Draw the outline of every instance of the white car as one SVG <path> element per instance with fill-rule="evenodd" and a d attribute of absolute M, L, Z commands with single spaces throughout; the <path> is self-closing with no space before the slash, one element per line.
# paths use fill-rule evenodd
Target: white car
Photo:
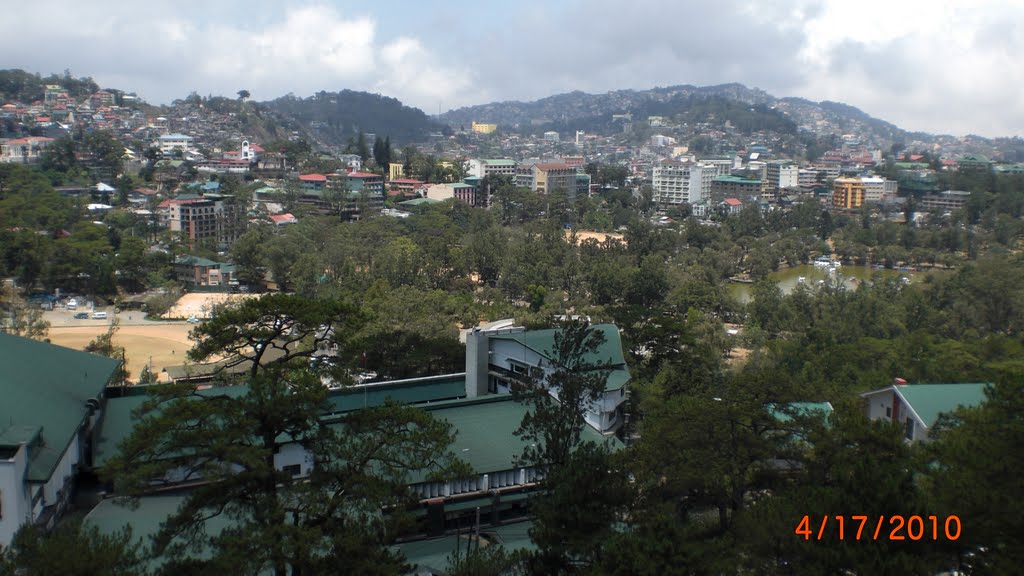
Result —
<path fill-rule="evenodd" d="M 199 319 L 197 317 L 193 316 L 192 316 L 187 319 L 187 321 L 188 323 L 193 324 L 199 323 Z"/>

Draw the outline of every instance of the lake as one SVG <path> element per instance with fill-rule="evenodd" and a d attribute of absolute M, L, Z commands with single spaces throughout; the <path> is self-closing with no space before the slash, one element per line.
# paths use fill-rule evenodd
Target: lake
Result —
<path fill-rule="evenodd" d="M 784 293 L 788 294 L 798 286 L 801 282 L 812 287 L 828 281 L 832 276 L 832 272 L 829 268 L 812 265 L 802 265 L 794 267 L 781 269 L 769 275 L 769 279 L 775 281 Z M 840 281 L 849 289 L 855 289 L 860 282 L 870 279 L 874 274 L 879 273 L 885 278 L 896 278 L 905 277 L 912 283 L 920 280 L 931 271 L 920 271 L 912 272 L 889 269 L 882 269 L 859 265 L 844 265 L 835 269 L 835 278 Z M 731 295 L 742 303 L 747 303 L 750 299 L 752 284 L 731 283 L 729 288 Z"/>

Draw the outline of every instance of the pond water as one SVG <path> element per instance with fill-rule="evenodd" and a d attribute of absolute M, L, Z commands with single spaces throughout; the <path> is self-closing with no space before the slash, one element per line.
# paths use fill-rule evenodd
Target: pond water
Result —
<path fill-rule="evenodd" d="M 849 289 L 855 289 L 860 282 L 870 279 L 874 274 L 879 273 L 885 278 L 905 278 L 912 283 L 921 280 L 928 272 L 917 271 L 913 272 L 890 269 L 882 269 L 859 265 L 841 266 L 833 269 L 814 265 L 803 265 L 789 268 L 784 268 L 769 275 L 769 279 L 774 280 L 785 294 L 789 293 L 802 283 L 812 287 L 834 279 L 842 283 Z M 729 286 L 730 293 L 739 301 L 744 303 L 749 302 L 752 284 L 732 283 Z"/>

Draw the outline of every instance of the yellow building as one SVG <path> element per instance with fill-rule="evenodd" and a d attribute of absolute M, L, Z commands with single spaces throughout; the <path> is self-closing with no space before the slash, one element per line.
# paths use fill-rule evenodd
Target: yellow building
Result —
<path fill-rule="evenodd" d="M 481 123 L 473 121 L 472 124 L 472 131 L 476 133 L 485 134 L 489 134 L 495 132 L 497 128 L 497 124 Z"/>
<path fill-rule="evenodd" d="M 840 210 L 853 209 L 861 207 L 864 203 L 865 190 L 863 182 L 858 178 L 838 178 L 833 181 L 832 204 L 832 208 Z"/>
<path fill-rule="evenodd" d="M 389 163 L 389 176 L 388 180 L 395 180 L 400 179 L 404 177 L 404 165 L 401 163 Z"/>

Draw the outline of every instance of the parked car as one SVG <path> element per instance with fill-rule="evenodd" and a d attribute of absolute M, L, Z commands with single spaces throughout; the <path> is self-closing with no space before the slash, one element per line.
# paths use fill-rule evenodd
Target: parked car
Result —
<path fill-rule="evenodd" d="M 88 319 L 90 315 L 86 312 L 79 312 L 74 315 L 75 320 L 76 319 Z"/>
<path fill-rule="evenodd" d="M 187 321 L 188 323 L 193 324 L 199 323 L 199 319 L 197 317 L 193 316 L 192 316 L 187 319 Z"/>
<path fill-rule="evenodd" d="M 107 319 L 108 315 L 106 311 L 97 311 L 92 313 L 92 319 L 97 320 L 103 320 Z"/>

